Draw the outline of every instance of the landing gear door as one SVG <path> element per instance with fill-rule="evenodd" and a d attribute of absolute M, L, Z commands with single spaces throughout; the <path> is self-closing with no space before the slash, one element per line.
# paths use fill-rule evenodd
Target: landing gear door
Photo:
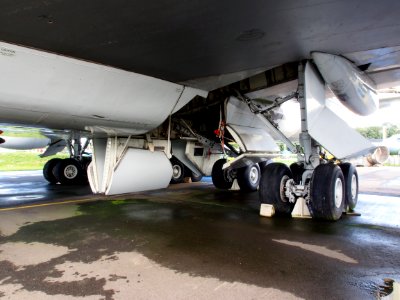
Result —
<path fill-rule="evenodd" d="M 279 147 L 274 140 L 264 124 L 259 119 L 255 114 L 251 112 L 246 104 L 234 97 L 230 97 L 225 106 L 226 120 L 227 128 L 238 144 L 243 152 L 279 152 Z"/>
<path fill-rule="evenodd" d="M 376 149 L 371 143 L 350 126 L 327 106 L 325 83 L 319 75 L 313 65 L 308 61 L 305 68 L 305 81 L 304 92 L 307 109 L 308 129 L 310 136 L 337 158 L 341 159 L 364 155 Z"/>

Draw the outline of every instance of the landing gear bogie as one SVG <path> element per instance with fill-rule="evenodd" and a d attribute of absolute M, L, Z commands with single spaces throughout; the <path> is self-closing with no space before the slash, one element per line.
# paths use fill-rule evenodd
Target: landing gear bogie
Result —
<path fill-rule="evenodd" d="M 82 162 L 72 158 L 63 159 L 55 158 L 48 161 L 45 165 L 43 169 L 43 173 L 44 177 L 49 183 L 54 184 L 60 183 L 64 185 L 87 184 L 87 174 L 86 172 L 89 158 Z"/>
<path fill-rule="evenodd" d="M 67 159 L 64 159 L 58 162 L 53 169 L 53 174 L 56 179 L 60 183 L 64 185 L 69 185 L 82 184 L 88 181 L 87 180 L 86 171 L 83 166 L 78 160 L 71 158 Z"/>

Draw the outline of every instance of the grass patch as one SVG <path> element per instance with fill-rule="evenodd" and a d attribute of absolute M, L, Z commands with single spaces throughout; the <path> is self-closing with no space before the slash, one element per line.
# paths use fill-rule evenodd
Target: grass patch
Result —
<path fill-rule="evenodd" d="M 279 163 L 283 163 L 287 165 L 288 166 L 289 166 L 293 163 L 297 162 L 297 156 L 290 156 L 286 157 L 278 157 L 273 159 L 274 162 Z"/>
<path fill-rule="evenodd" d="M 45 163 L 49 160 L 53 158 L 66 158 L 70 155 L 62 153 L 50 157 L 42 158 L 39 157 L 38 153 L 27 152 L 23 151 L 17 151 L 15 152 L 8 152 L 0 153 L 0 171 L 11 171 L 34 170 L 42 170 Z"/>
<path fill-rule="evenodd" d="M 386 166 L 399 167 L 400 165 L 400 155 L 390 155 L 388 159 L 384 164 L 384 166 Z"/>

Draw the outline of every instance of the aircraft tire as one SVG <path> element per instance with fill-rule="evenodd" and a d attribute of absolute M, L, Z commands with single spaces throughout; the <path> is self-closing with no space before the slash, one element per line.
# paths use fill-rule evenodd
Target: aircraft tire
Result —
<path fill-rule="evenodd" d="M 305 164 L 296 162 L 297 163 L 293 163 L 290 165 L 290 169 L 292 173 L 294 181 L 297 183 L 295 184 L 300 184 L 301 180 L 302 180 L 302 176 L 304 172 L 304 165 Z"/>
<path fill-rule="evenodd" d="M 341 169 L 343 173 L 345 185 L 345 210 L 353 211 L 357 204 L 358 198 L 359 187 L 358 174 L 356 169 L 353 164 L 347 163 L 343 163 L 338 165 Z"/>
<path fill-rule="evenodd" d="M 83 184 L 85 176 L 83 168 L 80 162 L 72 158 L 67 159 L 63 159 L 57 163 L 53 170 L 53 174 L 58 181 L 62 184 L 66 185 Z"/>
<path fill-rule="evenodd" d="M 224 189 L 226 190 L 231 188 L 233 184 L 233 180 L 232 180 L 226 176 L 228 174 L 222 168 L 225 163 L 226 163 L 226 159 L 218 159 L 214 164 L 212 170 L 212 181 L 215 187 L 219 189 Z"/>
<path fill-rule="evenodd" d="M 310 183 L 310 192 L 311 196 L 310 203 L 310 212 L 313 218 L 315 218 L 333 221 L 340 219 L 344 208 L 345 198 L 344 188 L 345 184 L 344 177 L 340 167 L 334 164 L 329 163 L 327 164 L 322 164 L 317 166 L 314 171 Z"/>
<path fill-rule="evenodd" d="M 273 163 L 273 160 L 272 159 L 268 159 L 268 160 L 260 162 L 259 164 L 258 162 L 260 169 L 260 174 L 262 171 L 268 164 Z"/>
<path fill-rule="evenodd" d="M 173 184 L 183 183 L 184 182 L 185 174 L 185 168 L 184 164 L 180 162 L 177 158 L 173 157 L 170 160 L 170 161 L 172 165 L 173 172 L 172 177 L 170 183 Z"/>
<path fill-rule="evenodd" d="M 52 184 L 56 184 L 58 181 L 54 175 L 53 172 L 53 170 L 57 163 L 63 159 L 58 158 L 54 158 L 48 161 L 47 161 L 43 168 L 43 175 L 46 180 L 50 183 Z"/>
<path fill-rule="evenodd" d="M 266 165 L 262 172 L 260 181 L 259 190 L 260 202 L 273 205 L 275 210 L 276 214 L 281 215 L 289 215 L 292 211 L 294 207 L 294 203 L 290 203 L 288 198 L 284 194 L 284 187 L 287 180 L 291 179 L 292 175 L 290 170 L 285 164 L 281 163 L 271 163 Z"/>
<path fill-rule="evenodd" d="M 203 176 L 200 174 L 201 175 L 196 175 L 193 171 L 191 174 L 191 181 L 193 182 L 197 182 L 201 181 Z"/>
<path fill-rule="evenodd" d="M 253 165 L 242 168 L 239 169 L 237 175 L 237 180 L 241 191 L 248 192 L 253 192 L 257 190 L 260 182 L 261 175 L 260 168 L 258 164 Z"/>
<path fill-rule="evenodd" d="M 90 157 L 82 157 L 82 165 L 84 170 L 87 171 L 88 167 L 92 161 L 92 158 Z"/>

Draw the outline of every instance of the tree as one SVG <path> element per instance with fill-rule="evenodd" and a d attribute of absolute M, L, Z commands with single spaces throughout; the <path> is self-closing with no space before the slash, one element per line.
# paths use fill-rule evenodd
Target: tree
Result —
<path fill-rule="evenodd" d="M 382 136 L 383 130 L 383 126 L 372 126 L 370 127 L 362 128 L 358 128 L 356 129 L 360 134 L 369 139 L 381 139 L 384 137 Z M 392 124 L 388 123 L 383 125 L 387 128 L 386 129 L 387 137 L 400 133 L 400 130 L 399 126 Z"/>
<path fill-rule="evenodd" d="M 381 139 L 382 137 L 382 127 L 372 126 L 374 127 L 361 128 L 357 128 L 356 130 L 367 139 Z"/>
<path fill-rule="evenodd" d="M 387 124 L 387 137 L 389 137 L 395 134 L 396 134 L 400 133 L 400 128 L 396 125 L 391 124 Z"/>

